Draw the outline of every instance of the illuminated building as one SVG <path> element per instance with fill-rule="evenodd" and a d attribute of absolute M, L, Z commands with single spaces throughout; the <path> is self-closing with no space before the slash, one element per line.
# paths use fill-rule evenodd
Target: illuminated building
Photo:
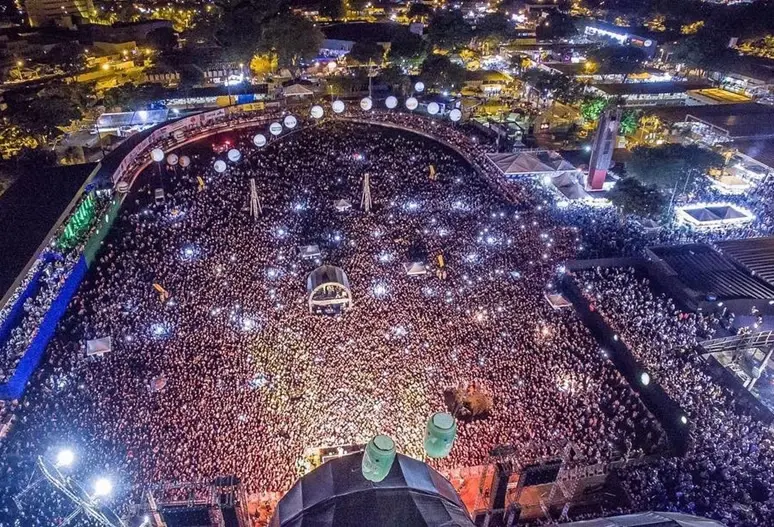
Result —
<path fill-rule="evenodd" d="M 51 25 L 59 25 L 70 26 L 78 19 L 83 19 L 88 20 L 94 11 L 94 6 L 92 0 L 27 0 L 25 6 L 29 20 L 30 26 L 37 27 Z"/>

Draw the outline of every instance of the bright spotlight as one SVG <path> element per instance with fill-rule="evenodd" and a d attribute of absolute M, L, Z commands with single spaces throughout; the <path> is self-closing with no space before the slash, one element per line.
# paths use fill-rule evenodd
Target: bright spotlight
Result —
<path fill-rule="evenodd" d="M 59 451 L 56 457 L 56 467 L 66 467 L 70 466 L 73 462 L 75 457 L 73 451 L 69 449 L 64 449 Z"/>
<path fill-rule="evenodd" d="M 680 420 L 683 425 L 686 425 L 688 421 L 687 417 L 683 415 L 683 416 L 680 417 Z"/>
<path fill-rule="evenodd" d="M 112 491 L 112 485 L 111 481 L 106 478 L 100 478 L 95 481 L 94 487 L 94 496 L 99 497 L 108 496 Z"/>
<path fill-rule="evenodd" d="M 640 374 L 640 379 L 641 383 L 645 386 L 647 386 L 650 384 L 651 378 L 649 374 L 650 373 L 644 372 Z"/>

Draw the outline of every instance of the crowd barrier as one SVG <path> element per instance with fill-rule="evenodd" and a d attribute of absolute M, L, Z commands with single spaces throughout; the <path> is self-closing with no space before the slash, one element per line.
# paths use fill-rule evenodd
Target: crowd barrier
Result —
<path fill-rule="evenodd" d="M 597 341 L 608 353 L 611 360 L 633 389 L 639 393 L 641 399 L 648 409 L 658 420 L 666 433 L 672 448 L 676 454 L 682 456 L 687 452 L 690 445 L 690 435 L 686 426 L 681 422 L 681 418 L 686 415 L 681 408 L 664 390 L 652 376 L 648 385 L 641 383 L 641 375 L 648 370 L 641 366 L 631 351 L 622 340 L 615 338 L 616 333 L 607 323 L 598 311 L 591 309 L 589 302 L 583 294 L 571 274 L 567 272 L 560 282 L 563 293 L 573 305 L 579 317 L 588 328 Z"/>
<path fill-rule="evenodd" d="M 9 337 L 13 328 L 20 322 L 23 311 L 23 307 L 26 300 L 35 295 L 39 288 L 39 279 L 42 273 L 42 268 L 40 268 L 32 274 L 26 286 L 14 302 L 13 306 L 10 308 L 6 317 L 0 325 L 0 343 L 5 343 Z"/>

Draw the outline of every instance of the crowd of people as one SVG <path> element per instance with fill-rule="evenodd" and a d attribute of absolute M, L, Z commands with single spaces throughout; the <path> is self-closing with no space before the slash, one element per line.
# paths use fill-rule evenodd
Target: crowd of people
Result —
<path fill-rule="evenodd" d="M 472 131 L 405 113 L 372 113 L 366 120 L 420 131 L 447 146 L 418 135 L 367 124 L 361 112 L 347 111 L 345 119 L 302 127 L 258 150 L 252 142 L 256 127 L 219 134 L 179 149 L 193 161 L 188 167 L 151 166 L 141 175 L 95 262 L 63 317 L 44 364 L 17 410 L 18 420 L 0 462 L 0 527 L 17 512 L 11 498 L 29 473 L 34 454 L 50 455 L 62 446 L 74 447 L 80 458 L 73 470 L 82 482 L 102 473 L 118 484 L 115 504 L 137 501 L 141 490 L 159 482 L 207 481 L 222 475 L 237 475 L 249 493 L 282 493 L 296 480 L 306 448 L 365 443 L 377 432 L 392 436 L 401 452 L 421 457 L 424 422 L 430 413 L 444 409 L 444 389 L 474 386 L 493 398 L 488 418 L 459 423 L 459 436 L 449 459 L 432 462 L 439 469 L 487 463 L 493 448 L 506 444 L 544 459 L 560 456 L 569 442 L 570 464 L 593 464 L 668 452 L 665 433 L 572 310 L 554 309 L 545 299 L 546 288 L 567 259 L 635 254 L 649 243 L 677 241 L 691 235 L 680 229 L 647 230 L 632 220 L 621 221 L 613 209 L 555 208 L 541 185 L 503 181 L 485 157 L 492 145 Z M 767 502 L 774 457 L 769 429 L 742 413 L 703 370 L 695 352 L 696 342 L 713 334 L 717 319 L 681 312 L 631 269 L 592 269 L 575 277 L 584 292 L 666 391 L 689 413 L 692 449 L 685 458 L 661 457 L 655 462 L 629 464 L 620 474 L 636 509 L 651 508 L 688 511 L 728 520 L 731 525 L 763 525 L 774 522 Z M 307 275 L 322 263 L 339 266 L 347 273 L 355 306 L 339 317 L 309 314 Z M 110 336 L 113 350 L 101 357 L 86 357 L 85 341 Z M 368 214 L 359 207 L 363 175 L 369 173 L 373 208 Z M 220 175 L 212 166 L 233 147 L 243 154 Z M 254 178 L 261 211 L 257 218 L 250 214 L 250 180 Z M 420 261 L 428 274 L 408 277 L 404 264 Z M 304 259 L 298 247 L 318 245 L 323 255 Z M 156 204 L 154 190 L 165 189 L 165 203 Z M 342 198 L 353 205 L 348 211 L 333 204 Z M 31 338 L 26 332 L 17 334 L 18 343 Z"/>
<path fill-rule="evenodd" d="M 771 491 L 774 487 L 774 434 L 767 424 L 755 419 L 736 404 L 733 395 L 720 386 L 706 370 L 707 366 L 698 353 L 698 342 L 712 337 L 719 326 L 719 316 L 682 312 L 668 297 L 654 293 L 648 281 L 632 268 L 594 268 L 577 273 L 574 278 L 590 303 L 601 315 L 653 377 L 688 415 L 692 439 L 690 451 L 685 457 L 663 458 L 654 463 L 626 468 L 621 475 L 630 495 L 641 508 L 685 511 L 721 519 L 734 526 L 755 526 L 772 524 L 774 517 Z"/>
<path fill-rule="evenodd" d="M 62 321 L 37 384 L 25 396 L 13 440 L 4 450 L 14 460 L 30 449 L 74 445 L 88 470 L 108 474 L 124 488 L 126 500 L 150 483 L 206 479 L 225 474 L 237 474 L 248 491 L 283 491 L 298 477 L 297 462 L 307 447 L 365 443 L 376 432 L 391 434 L 402 452 L 421 456 L 425 420 L 431 412 L 444 409 L 443 389 L 474 384 L 494 399 L 490 417 L 462 424 L 450 458 L 436 463 L 439 468 L 486 463 L 491 449 L 500 445 L 529 446 L 538 456 L 561 456 L 563 443 L 572 443 L 570 463 L 591 464 L 665 449 L 663 431 L 572 312 L 552 309 L 543 294 L 560 261 L 575 256 L 578 230 L 553 224 L 527 200 L 506 202 L 456 153 L 418 136 L 361 124 L 330 123 L 301 130 L 259 152 L 250 143 L 255 130 L 218 136 L 187 148 L 191 167 L 164 170 L 165 205 L 153 205 L 153 191 L 160 181 L 155 166 L 146 171 Z M 336 264 L 348 274 L 355 306 L 339 318 L 308 313 L 306 275 L 322 263 Z M 227 141 L 245 154 L 219 176 L 211 167 Z M 101 358 L 85 358 L 84 341 L 105 336 L 113 337 L 113 350 Z M 368 214 L 359 209 L 362 176 L 370 174 L 373 210 Z M 256 219 L 249 214 L 249 180 L 254 177 L 263 213 Z M 421 258 L 432 272 L 422 277 L 408 277 L 403 264 Z M 301 259 L 297 246 L 318 244 L 323 254 L 317 261 Z M 11 482 L 30 466 L 20 461 L 4 466 Z M 438 254 L 444 255 L 446 279 L 436 276 Z M 333 205 L 340 198 L 356 205 L 341 213 Z"/>

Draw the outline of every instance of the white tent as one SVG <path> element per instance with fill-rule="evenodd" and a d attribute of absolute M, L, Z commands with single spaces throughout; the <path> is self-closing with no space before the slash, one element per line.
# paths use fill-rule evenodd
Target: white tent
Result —
<path fill-rule="evenodd" d="M 293 84 L 284 88 L 283 89 L 283 95 L 286 97 L 290 97 L 294 96 L 298 97 L 313 96 L 314 92 L 300 84 Z"/>
<path fill-rule="evenodd" d="M 408 262 L 403 264 L 405 270 L 408 276 L 414 276 L 423 275 L 428 272 L 426 267 L 424 263 L 420 262 Z"/>
<path fill-rule="evenodd" d="M 86 352 L 87 356 L 92 356 L 96 355 L 101 356 L 112 351 L 112 337 L 102 337 L 96 339 L 88 340 L 86 344 Z"/>
<path fill-rule="evenodd" d="M 506 153 L 496 153 L 488 154 L 489 158 L 504 175 L 517 176 L 532 176 L 555 175 L 565 172 L 571 172 L 577 170 L 574 166 L 565 160 L 555 152 L 540 150 Z"/>
<path fill-rule="evenodd" d="M 350 201 L 345 199 L 334 200 L 334 206 L 338 212 L 344 212 L 349 210 L 353 207 Z"/>
<path fill-rule="evenodd" d="M 299 255 L 300 255 L 302 259 L 312 259 L 320 257 L 321 253 L 318 245 L 308 245 L 298 246 Z"/>

